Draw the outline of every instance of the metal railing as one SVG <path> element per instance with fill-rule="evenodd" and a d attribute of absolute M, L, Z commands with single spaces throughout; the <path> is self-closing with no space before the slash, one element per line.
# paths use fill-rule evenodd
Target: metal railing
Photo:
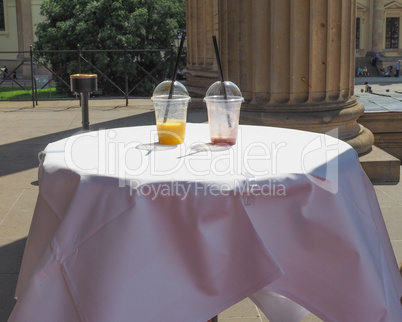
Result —
<path fill-rule="evenodd" d="M 49 72 L 50 79 L 45 83 L 40 86 L 40 90 L 44 88 L 52 82 L 56 81 L 70 89 L 69 79 L 63 79 L 61 70 L 55 70 L 41 58 L 43 54 L 52 55 L 70 54 L 75 61 L 78 65 L 77 73 L 81 73 L 84 64 L 98 74 L 98 79 L 103 79 L 113 87 L 126 101 L 126 107 L 128 104 L 128 100 L 133 91 L 139 87 L 144 81 L 148 79 L 156 85 L 162 80 L 154 76 L 158 70 L 163 69 L 168 70 L 165 76 L 171 77 L 173 72 L 173 67 L 174 51 L 173 47 L 166 49 L 129 49 L 101 50 L 82 50 L 78 44 L 76 50 L 36 50 L 31 46 L 30 51 L 0 51 L 0 54 L 16 54 L 25 58 L 20 60 L 17 66 L 10 70 L 7 74 L 7 78 L 0 79 L 0 87 L 6 79 L 10 80 L 31 95 L 33 107 L 38 104 L 38 88 L 34 70 L 36 66 L 41 66 Z M 124 84 L 118 84 L 109 77 L 106 72 L 102 71 L 89 57 L 92 53 L 107 53 L 117 57 L 123 55 Z M 13 77 L 23 65 L 28 63 L 28 53 L 29 55 L 30 73 L 31 89 L 29 90 L 24 83 L 24 81 Z M 151 65 L 153 69 L 149 70 L 141 64 L 141 60 L 138 56 L 145 53 L 159 53 L 160 59 L 155 59 Z M 137 78 L 135 83 L 130 84 L 129 69 L 131 65 L 135 66 L 136 70 L 142 73 L 141 77 Z"/>

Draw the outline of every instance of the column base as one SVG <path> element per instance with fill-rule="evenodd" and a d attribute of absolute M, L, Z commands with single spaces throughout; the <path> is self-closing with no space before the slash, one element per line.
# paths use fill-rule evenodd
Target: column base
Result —
<path fill-rule="evenodd" d="M 371 151 L 372 147 L 374 143 L 374 136 L 372 132 L 370 130 L 359 124 L 356 124 L 360 127 L 360 131 L 359 133 L 356 137 L 346 140 L 345 141 L 349 144 L 355 149 L 359 156 Z"/>
<path fill-rule="evenodd" d="M 219 80 L 219 73 L 216 71 L 197 70 L 193 69 L 187 68 L 182 71 L 186 78 L 185 85 L 189 93 L 192 98 L 203 98 L 208 88 L 215 82 Z"/>
<path fill-rule="evenodd" d="M 350 144 L 356 150 L 359 155 L 366 153 L 370 150 L 374 142 L 374 137 L 370 130 L 357 123 L 357 119 L 364 113 L 364 106 L 356 100 L 354 96 L 344 106 L 348 106 L 342 109 L 311 111 L 305 111 L 301 105 L 300 110 L 296 112 L 283 111 L 279 112 L 269 110 L 267 106 L 266 110 L 254 109 L 251 104 L 246 104 L 242 107 L 240 121 L 241 124 L 272 126 L 296 129 L 321 133 L 326 133 L 336 137 Z M 286 104 L 282 107 L 286 110 Z"/>

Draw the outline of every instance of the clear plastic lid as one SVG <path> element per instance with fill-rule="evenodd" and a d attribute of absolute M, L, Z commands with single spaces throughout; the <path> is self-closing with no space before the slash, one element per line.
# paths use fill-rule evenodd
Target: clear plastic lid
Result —
<path fill-rule="evenodd" d="M 172 83 L 169 79 L 165 81 L 161 82 L 155 89 L 151 98 L 153 100 L 168 99 Z M 190 97 L 188 92 L 185 86 L 181 83 L 177 81 L 175 81 L 172 95 L 172 99 L 177 99 L 190 100 Z"/>
<path fill-rule="evenodd" d="M 225 98 L 225 92 L 226 90 L 226 94 L 227 100 L 239 100 L 244 101 L 244 99 L 240 90 L 237 85 L 232 82 L 228 81 L 226 81 L 222 83 L 221 81 L 217 81 L 211 85 L 207 91 L 205 96 L 204 101 L 211 100 L 224 100 Z"/>

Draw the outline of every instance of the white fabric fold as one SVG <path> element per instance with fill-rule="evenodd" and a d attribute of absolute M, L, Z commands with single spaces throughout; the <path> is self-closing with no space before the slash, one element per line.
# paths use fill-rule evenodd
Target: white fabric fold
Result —
<path fill-rule="evenodd" d="M 39 177 L 40 189 L 22 264 L 16 292 L 18 299 L 9 321 L 98 321 L 205 321 L 249 295 L 265 313 L 275 319 L 297 319 L 309 310 L 326 321 L 397 321 L 402 314 L 399 298 L 402 294 L 402 284 L 391 245 L 372 185 L 361 168 L 355 151 L 346 143 L 322 134 L 266 127 L 240 126 L 237 145 L 230 147 L 218 147 L 209 145 L 208 126 L 204 124 L 187 124 L 185 143 L 179 146 L 162 146 L 155 143 L 155 126 L 126 128 L 84 133 L 49 144 L 45 151 L 59 151 L 40 157 Z"/>

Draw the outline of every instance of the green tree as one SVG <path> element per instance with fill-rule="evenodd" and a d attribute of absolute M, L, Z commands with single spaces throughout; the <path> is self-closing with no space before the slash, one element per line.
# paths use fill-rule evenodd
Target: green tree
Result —
<path fill-rule="evenodd" d="M 84 50 L 104 50 L 129 49 L 157 49 L 170 48 L 173 38 L 178 30 L 185 29 L 185 0 L 45 0 L 41 7 L 41 14 L 47 19 L 37 25 L 36 34 L 38 39 L 34 45 L 35 50 L 76 50 L 79 43 L 83 56 L 119 86 L 124 89 L 124 74 L 125 70 L 124 55 L 111 52 L 91 54 Z M 52 69 L 57 71 L 67 83 L 70 75 L 78 72 L 78 62 L 77 53 L 66 53 L 62 54 L 48 53 L 43 53 L 40 58 L 52 65 Z M 153 70 L 162 58 L 160 53 L 151 52 L 138 54 L 128 60 L 135 60 L 148 71 Z M 134 84 L 145 75 L 135 64 L 131 63 L 127 67 L 130 84 Z M 117 89 L 106 81 L 106 77 L 98 77 L 98 86 L 107 93 L 112 94 L 118 93 Z M 150 95 L 153 85 L 148 78 L 136 92 L 137 95 Z M 81 73 L 87 72 L 96 73 L 93 67 L 83 62 Z M 159 79 L 163 79 L 167 74 L 167 67 L 159 70 L 155 76 Z M 58 82 L 58 89 L 62 91 L 63 85 Z M 64 91 L 69 90 L 64 87 Z"/>

